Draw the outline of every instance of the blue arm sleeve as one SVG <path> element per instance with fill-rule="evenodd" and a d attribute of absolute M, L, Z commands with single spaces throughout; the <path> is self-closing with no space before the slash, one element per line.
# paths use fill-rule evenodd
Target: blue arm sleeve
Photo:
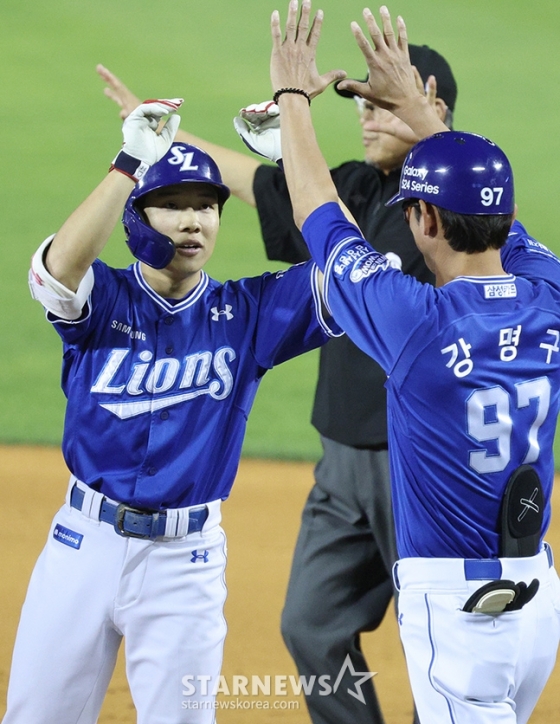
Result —
<path fill-rule="evenodd" d="M 522 277 L 534 282 L 545 281 L 560 289 L 560 261 L 557 256 L 546 247 L 529 235 L 523 225 L 515 220 L 505 245 L 501 250 L 501 257 L 504 270 L 517 276 Z"/>
<path fill-rule="evenodd" d="M 325 301 L 334 318 L 355 344 L 379 363 L 388 374 L 407 341 L 425 315 L 434 298 L 434 289 L 391 267 L 388 259 L 374 250 L 365 240 L 357 227 L 349 223 L 337 203 L 328 203 L 314 211 L 305 222 L 302 231 L 313 258 L 324 273 L 323 290 Z"/>
<path fill-rule="evenodd" d="M 258 318 L 254 340 L 254 354 L 258 364 L 266 369 L 322 345 L 331 337 L 341 335 L 342 331 L 332 319 L 325 319 L 322 312 L 317 267 L 311 262 L 306 262 L 276 273 L 263 275 L 259 303 Z"/>

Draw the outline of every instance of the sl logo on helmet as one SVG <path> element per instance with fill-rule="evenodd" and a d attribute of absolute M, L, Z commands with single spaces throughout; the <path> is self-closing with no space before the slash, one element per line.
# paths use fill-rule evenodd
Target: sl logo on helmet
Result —
<path fill-rule="evenodd" d="M 198 170 L 199 166 L 198 165 L 193 165 L 194 151 L 189 151 L 185 153 L 186 149 L 184 146 L 173 145 L 170 149 L 170 152 L 172 156 L 168 161 L 171 165 L 177 165 L 182 164 L 180 170 L 181 171 Z"/>

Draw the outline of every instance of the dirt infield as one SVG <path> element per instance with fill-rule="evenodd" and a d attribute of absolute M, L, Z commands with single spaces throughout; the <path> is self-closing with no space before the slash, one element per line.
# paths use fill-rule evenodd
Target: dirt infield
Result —
<path fill-rule="evenodd" d="M 289 677 L 297 673 L 279 635 L 279 619 L 301 510 L 312 481 L 312 466 L 308 464 L 243 460 L 231 498 L 223 506 L 224 524 L 229 541 L 227 620 L 229 628 L 223 669 L 224 689 L 219 699 L 218 721 L 222 724 L 282 724 L 303 724 L 309 722 L 303 697 L 294 695 Z M 3 714 L 10 658 L 19 612 L 33 564 L 43 544 L 51 519 L 64 497 L 68 475 L 59 451 L 51 448 L 0 447 L 0 488 L 3 504 L 3 524 L 0 528 L 0 587 L 2 606 L 0 649 L 0 714 Z M 411 721 L 412 704 L 394 615 L 388 615 L 379 631 L 363 636 L 363 645 L 371 670 L 376 671 L 376 684 L 388 724 L 404 724 Z M 134 724 L 135 716 L 124 674 L 123 663 L 120 659 L 98 723 Z M 531 720 L 532 724 L 546 724 L 557 720 L 560 707 L 560 666 L 557 667 Z M 258 677 L 266 686 L 267 676 L 271 677 L 271 695 L 261 692 L 254 696 L 244 693 L 242 680 L 233 677 Z M 553 525 L 547 540 L 560 552 L 560 528 Z M 555 509 L 560 511 L 560 485 L 553 500 Z"/>

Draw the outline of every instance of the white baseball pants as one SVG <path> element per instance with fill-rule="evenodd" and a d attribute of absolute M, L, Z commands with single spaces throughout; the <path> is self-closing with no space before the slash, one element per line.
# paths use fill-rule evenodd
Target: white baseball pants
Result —
<path fill-rule="evenodd" d="M 560 582 L 553 566 L 551 550 L 546 546 L 538 555 L 528 558 L 501 558 L 501 578 L 529 584 L 534 577 L 541 582 L 535 597 L 520 610 L 493 615 L 461 611 L 467 599 L 488 580 L 466 580 L 464 559 L 410 558 L 398 560 L 394 568 L 394 580 L 400 592 L 398 604 L 400 630 L 413 694 L 421 724 L 526 724 L 554 666 L 560 638 Z"/>
<path fill-rule="evenodd" d="M 8 695 L 8 705 L 3 724 L 95 724 L 115 665 L 118 648 L 124 636 L 126 670 L 139 724 L 209 724 L 215 721 L 212 690 L 219 678 L 226 627 L 224 618 L 226 542 L 220 523 L 220 500 L 209 504 L 209 515 L 202 531 L 172 540 L 153 541 L 119 536 L 111 525 L 86 516 L 66 503 L 55 516 L 46 545 L 34 569 L 22 613 L 15 646 Z M 73 546 L 82 535 L 79 549 Z"/>

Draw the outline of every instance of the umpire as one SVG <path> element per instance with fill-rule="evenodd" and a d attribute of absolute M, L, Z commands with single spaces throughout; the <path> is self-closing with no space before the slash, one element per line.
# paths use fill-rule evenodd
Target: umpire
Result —
<path fill-rule="evenodd" d="M 379 365 L 355 346 L 346 335 L 329 341 L 320 351 L 319 374 L 311 422 L 320 434 L 324 453 L 315 470 L 315 482 L 304 508 L 282 618 L 282 634 L 301 676 L 330 675 L 330 682 L 336 681 L 348 654 L 355 672 L 369 671 L 360 646 L 360 633 L 378 628 L 394 594 L 390 571 L 397 558 L 390 490 L 387 441 L 385 374 Z M 384 205 L 398 191 L 402 162 L 413 144 L 406 141 L 406 126 L 388 112 L 358 101 L 365 154 L 365 161 L 350 161 L 330 171 L 340 197 L 351 211 L 366 239 L 404 271 L 424 282 L 434 282 L 398 207 Z M 268 259 L 294 263 L 309 259 L 308 250 L 292 219 L 292 209 L 283 173 L 275 167 L 261 165 L 256 171 L 253 187 Z M 356 678 L 348 668 L 335 693 L 322 697 L 318 688 L 305 698 L 313 724 L 381 724 L 384 720 L 371 679 L 361 686 L 367 706 L 346 692 L 355 690 Z M 426 46 L 409 46 L 410 57 L 425 83 L 430 75 L 437 77 L 437 112 L 450 128 L 458 90 L 451 70 L 444 57 Z M 337 91 L 343 97 L 354 98 L 344 91 Z"/>

